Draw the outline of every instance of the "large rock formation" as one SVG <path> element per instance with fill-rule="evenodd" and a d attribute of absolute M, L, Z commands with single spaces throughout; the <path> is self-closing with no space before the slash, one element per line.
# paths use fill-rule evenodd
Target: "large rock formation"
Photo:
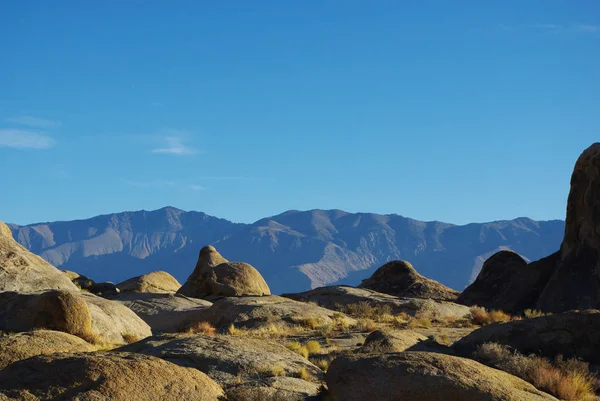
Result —
<path fill-rule="evenodd" d="M 362 283 L 357 287 L 370 289 L 379 292 L 401 297 L 421 298 L 425 298 L 437 300 L 454 301 L 460 292 L 447 287 L 436 281 L 427 278 L 419 274 L 409 262 L 405 261 L 392 261 L 385 264 L 375 271 L 371 277 L 362 281 Z"/>
<path fill-rule="evenodd" d="M 517 253 L 508 250 L 504 250 L 495 254 L 485 262 L 476 280 L 458 296 L 457 302 L 467 305 L 476 305 L 491 309 L 498 309 L 513 313 L 529 308 L 535 303 L 545 284 L 548 280 L 559 257 L 559 253 L 529 264 Z"/>
<path fill-rule="evenodd" d="M 471 356 L 478 346 L 490 342 L 507 345 L 525 354 L 533 353 L 550 358 L 562 355 L 567 358 L 574 357 L 596 364 L 600 364 L 600 311 L 589 310 L 582 312 L 568 312 L 528 319 L 512 321 L 500 324 L 493 324 L 479 328 L 457 342 L 453 346 L 461 355 Z"/>
<path fill-rule="evenodd" d="M 549 311 L 561 311 L 575 309 L 600 309 L 600 143 L 596 143 L 583 152 L 577 161 L 572 175 L 570 193 L 568 198 L 565 236 L 560 251 L 560 260 L 537 302 L 537 308 Z"/>
<path fill-rule="evenodd" d="M 38 356 L 16 362 L 0 372 L 0 400 L 79 400 L 84 401 L 101 400 L 124 401 L 138 400 L 159 401 L 219 401 L 224 394 L 220 386 L 199 370 L 179 366 L 152 356 L 127 353 L 108 352 L 108 353 L 60 354 Z"/>
<path fill-rule="evenodd" d="M 220 335 L 216 336 L 176 334 L 165 334 L 148 338 L 140 342 L 123 347 L 121 351 L 141 353 L 156 356 L 182 366 L 191 366 L 204 372 L 223 387 L 229 393 L 240 385 L 281 390 L 286 395 L 281 399 L 290 400 L 318 394 L 319 384 L 323 378 L 323 372 L 305 358 L 291 351 L 276 342 L 259 339 Z M 300 371 L 304 371 L 308 377 L 299 378 Z"/>
<path fill-rule="evenodd" d="M 256 328 L 274 323 L 292 326 L 299 325 L 308 325 L 314 328 L 333 325 L 336 312 L 311 304 L 300 302 L 277 296 L 254 297 L 235 297 L 223 298 L 215 301 L 211 307 L 195 315 L 190 324 L 201 321 L 206 321 L 218 328 L 226 328 L 233 323 L 237 327 Z M 338 315 L 344 318 L 348 324 L 356 324 L 355 320 L 340 314 Z"/>
<path fill-rule="evenodd" d="M 196 267 L 184 285 L 179 289 L 178 293 L 190 297 L 201 298 L 209 296 L 231 296 L 254 295 L 270 295 L 270 290 L 266 282 L 257 270 L 247 263 L 235 262 L 230 262 L 223 258 L 213 246 L 207 246 L 201 249 Z"/>
<path fill-rule="evenodd" d="M 363 345 L 360 349 L 361 352 L 370 353 L 382 353 L 403 352 L 408 350 L 415 351 L 429 351 L 430 349 L 426 343 L 428 339 L 427 337 L 412 330 L 398 330 L 394 331 L 388 330 L 377 330 L 372 332 L 367 336 Z"/>
<path fill-rule="evenodd" d="M 156 271 L 132 278 L 122 282 L 117 285 L 120 291 L 125 292 L 129 291 L 153 293 L 176 293 L 181 287 L 181 285 L 173 276 L 166 272 L 162 271 Z"/>
<path fill-rule="evenodd" d="M 461 294 L 458 301 L 467 304 L 478 304 L 490 308 L 516 312 L 529 308 L 552 312 L 558 312 L 570 310 L 600 309 L 600 143 L 595 143 L 581 154 L 575 165 L 571 180 L 571 187 L 568 199 L 566 225 L 564 237 L 560 251 L 548 257 L 526 265 L 515 256 L 510 256 L 505 252 L 500 252 L 488 260 L 476 281 Z"/>
<path fill-rule="evenodd" d="M 411 316 L 419 315 L 421 317 L 427 317 L 433 319 L 438 319 L 453 318 L 460 319 L 470 314 L 469 308 L 455 303 L 430 299 L 398 297 L 374 291 L 369 289 L 344 286 L 327 286 L 300 293 L 281 295 L 284 297 L 304 302 L 313 302 L 325 308 L 335 310 L 341 307 L 345 307 L 362 303 L 367 303 L 375 307 L 384 305 L 389 306 L 394 314 L 405 313 Z"/>
<path fill-rule="evenodd" d="M 556 400 L 555 398 L 538 390 L 532 385 L 521 379 L 499 370 L 491 368 L 474 361 L 453 356 L 424 352 L 405 352 L 376 355 L 354 355 L 340 356 L 333 361 L 326 374 L 326 381 L 332 398 L 347 401 L 362 401 L 367 400 L 390 401 L 400 400 L 407 401 L 439 400 L 450 401 L 489 401 L 493 400 L 514 401 L 531 401 Z"/>
<path fill-rule="evenodd" d="M 184 323 L 192 320 L 202 311 L 210 307 L 212 303 L 203 299 L 190 298 L 180 295 L 161 293 L 145 293 L 125 291 L 110 299 L 121 303 L 131 309 L 151 327 L 154 332 L 176 332 L 181 330 Z"/>
<path fill-rule="evenodd" d="M 62 291 L 47 291 L 42 293 L 28 294 L 21 294 L 13 292 L 6 292 L 0 293 L 0 330 L 12 332 L 24 332 L 36 329 L 47 329 L 61 331 L 75 335 L 93 343 L 102 344 L 123 344 L 152 335 L 150 327 L 131 310 L 118 302 L 108 300 L 91 294 Z"/>
<path fill-rule="evenodd" d="M 61 331 L 39 330 L 34 331 L 0 336 L 0 370 L 17 361 L 29 358 L 33 356 L 51 354 L 61 352 L 91 352 L 96 351 L 94 347 L 82 339 L 73 335 Z"/>
<path fill-rule="evenodd" d="M 74 291 L 78 291 L 77 287 L 61 272 L 40 257 L 30 252 L 14 240 L 10 229 L 2 222 L 0 222 L 0 292 L 5 291 L 14 291 L 22 293 L 29 293 L 52 289 Z"/>

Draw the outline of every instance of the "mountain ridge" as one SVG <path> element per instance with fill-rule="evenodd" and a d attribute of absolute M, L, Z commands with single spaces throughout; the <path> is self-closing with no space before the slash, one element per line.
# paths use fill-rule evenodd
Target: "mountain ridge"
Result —
<path fill-rule="evenodd" d="M 412 263 L 419 273 L 460 290 L 475 278 L 484 260 L 500 249 L 511 249 L 531 260 L 546 256 L 557 250 L 564 232 L 564 220 L 536 221 L 526 217 L 482 223 L 459 225 L 437 221 L 421 221 L 395 214 L 352 213 L 337 209 L 290 210 L 273 216 L 262 218 L 251 224 L 236 223 L 201 212 L 184 210 L 168 206 L 155 210 L 126 211 L 70 221 L 36 223 L 23 226 L 8 224 L 16 241 L 61 269 L 73 270 L 99 281 L 108 280 L 116 282 L 154 270 L 166 270 L 183 282 L 191 272 L 201 246 L 212 244 L 228 259 L 249 262 L 261 272 L 275 293 L 301 291 L 328 284 L 357 284 L 386 262 L 396 259 L 405 259 Z"/>

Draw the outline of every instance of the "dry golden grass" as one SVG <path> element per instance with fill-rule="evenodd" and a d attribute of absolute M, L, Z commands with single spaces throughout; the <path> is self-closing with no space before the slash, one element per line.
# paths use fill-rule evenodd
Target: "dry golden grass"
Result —
<path fill-rule="evenodd" d="M 321 346 L 319 342 L 313 340 L 306 342 L 305 346 L 310 354 L 316 354 L 321 352 Z"/>
<path fill-rule="evenodd" d="M 261 376 L 272 377 L 286 376 L 285 375 L 285 368 L 282 366 L 277 364 L 273 366 L 262 366 L 258 368 L 257 367 L 256 374 L 257 374 Z"/>
<path fill-rule="evenodd" d="M 305 381 L 312 381 L 313 379 L 312 375 L 310 375 L 310 374 L 306 368 L 307 367 L 301 367 L 297 372 L 295 376 Z"/>
<path fill-rule="evenodd" d="M 371 319 L 367 318 L 361 318 L 359 319 L 358 320 L 358 328 L 360 331 L 367 332 L 372 332 L 378 329 L 378 327 L 376 323 Z"/>
<path fill-rule="evenodd" d="M 122 334 L 122 336 L 124 340 L 127 344 L 130 344 L 136 342 L 140 340 L 139 337 L 133 334 L 129 333 L 124 333 L 126 334 Z"/>
<path fill-rule="evenodd" d="M 524 317 L 529 319 L 534 318 L 541 317 L 549 315 L 548 313 L 545 313 L 539 310 L 530 309 L 526 309 L 524 312 Z"/>
<path fill-rule="evenodd" d="M 309 353 L 308 349 L 299 342 L 297 341 L 292 341 L 287 344 L 287 348 L 296 353 L 304 357 L 304 358 L 308 358 L 309 357 Z"/>
<path fill-rule="evenodd" d="M 204 321 L 199 321 L 201 322 L 196 322 L 187 327 L 183 332 L 189 334 L 194 334 L 215 335 L 217 332 L 216 328 L 208 322 Z"/>
<path fill-rule="evenodd" d="M 241 335 L 242 333 L 240 329 L 236 328 L 234 324 L 230 324 L 227 329 L 226 332 L 228 335 L 237 336 Z"/>
<path fill-rule="evenodd" d="M 597 400 L 595 393 L 598 388 L 598 378 L 589 371 L 589 365 L 579 360 L 573 359 L 564 360 L 561 356 L 557 357 L 554 364 L 547 359 L 536 356 L 526 356 L 510 349 L 509 347 L 495 343 L 487 343 L 480 345 L 474 355 L 475 359 L 519 377 L 531 383 L 537 388 L 553 395 L 563 400 L 572 401 Z"/>
<path fill-rule="evenodd" d="M 511 320 L 511 316 L 503 311 L 499 310 L 486 311 L 486 309 L 478 306 L 470 307 L 471 317 L 472 323 L 478 325 L 485 325 L 497 322 L 506 322 Z"/>
<path fill-rule="evenodd" d="M 316 366 L 320 368 L 323 372 L 327 372 L 330 362 L 330 360 L 326 358 L 311 358 L 310 361 Z"/>
<path fill-rule="evenodd" d="M 432 326 L 432 320 L 426 317 L 419 317 L 421 318 L 417 318 L 411 319 L 408 323 L 408 327 L 411 328 L 431 328 Z"/>

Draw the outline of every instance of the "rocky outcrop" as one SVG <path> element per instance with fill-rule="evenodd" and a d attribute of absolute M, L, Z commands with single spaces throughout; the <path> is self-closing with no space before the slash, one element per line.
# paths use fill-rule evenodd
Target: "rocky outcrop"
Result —
<path fill-rule="evenodd" d="M 515 255 L 511 255 L 505 251 L 496 254 L 486 262 L 476 281 L 464 290 L 458 301 L 470 305 L 474 304 L 512 312 L 519 312 L 525 309 L 537 309 L 548 312 L 561 312 L 571 310 L 600 309 L 600 143 L 596 143 L 584 151 L 576 162 L 571 179 L 571 187 L 567 205 L 567 216 L 564 238 L 559 252 L 527 265 Z"/>
<path fill-rule="evenodd" d="M 417 351 L 415 350 L 424 351 L 429 350 L 425 342 L 429 339 L 423 335 L 411 330 L 407 330 L 387 331 L 377 330 L 372 332 L 367 336 L 363 345 L 360 349 L 361 352 L 372 353 L 380 353 L 403 352 L 408 350 Z"/>
<path fill-rule="evenodd" d="M 560 260 L 537 302 L 536 307 L 541 310 L 555 312 L 576 309 L 600 309 L 600 143 L 596 143 L 582 153 L 576 163 L 571 179 L 571 186 L 567 206 L 565 236 L 560 249 Z"/>
<path fill-rule="evenodd" d="M 476 305 L 491 309 L 497 309 L 512 313 L 521 311 L 532 307 L 550 276 L 559 257 L 557 253 L 538 261 L 529 264 L 517 253 L 508 250 L 504 250 L 495 254 L 485 262 L 476 280 L 459 295 L 457 302 L 467 305 Z"/>
<path fill-rule="evenodd" d="M 121 348 L 121 351 L 142 353 L 162 358 L 182 366 L 191 366 L 204 372 L 223 387 L 228 393 L 240 386 L 280 390 L 287 396 L 281 399 L 297 399 L 297 396 L 311 396 L 318 393 L 319 383 L 323 378 L 323 372 L 305 358 L 274 342 L 259 339 L 220 335 L 215 336 L 174 334 L 166 334 L 149 338 L 137 343 Z M 303 379 L 298 376 L 302 370 L 308 376 Z"/>
<path fill-rule="evenodd" d="M 181 285 L 173 276 L 166 272 L 162 271 L 155 271 L 136 277 L 132 278 L 117 284 L 117 286 L 121 292 L 134 292 L 157 293 L 176 293 L 181 287 Z"/>
<path fill-rule="evenodd" d="M 600 311 L 594 310 L 579 312 L 568 312 L 528 319 L 512 321 L 500 324 L 488 325 L 474 331 L 454 344 L 454 348 L 462 355 L 471 356 L 480 344 L 492 342 L 507 345 L 524 354 L 535 354 L 551 358 L 561 355 L 567 358 L 575 357 L 594 364 L 600 363 Z"/>
<path fill-rule="evenodd" d="M 307 325 L 313 328 L 328 326 L 334 324 L 334 311 L 310 304 L 296 301 L 278 296 L 266 296 L 256 297 L 237 297 L 223 298 L 215 301 L 211 307 L 196 315 L 191 323 L 202 321 L 206 321 L 218 328 L 226 328 L 233 323 L 236 327 L 257 328 L 269 324 L 277 323 L 291 326 L 300 325 Z M 341 314 L 348 324 L 355 324 L 355 320 Z"/>
<path fill-rule="evenodd" d="M 77 291 L 77 287 L 63 274 L 58 270 L 40 257 L 30 252 L 14 240 L 10 229 L 2 222 L 0 222 L 0 292 L 9 291 L 13 291 L 23 293 L 29 293 L 52 289 L 72 291 Z"/>
<path fill-rule="evenodd" d="M 33 356 L 51 354 L 61 352 L 73 353 L 74 352 L 89 352 L 96 351 L 94 347 L 79 337 L 59 331 L 41 330 L 0 336 L 0 370 L 17 361 L 29 358 Z"/>
<path fill-rule="evenodd" d="M 137 354 L 109 352 L 110 353 L 60 354 L 38 356 L 14 363 L 0 372 L 0 399 L 5 400 L 69 400 L 74 399 L 83 401 L 102 400 L 125 401 L 137 400 L 160 401 L 219 401 L 224 394 L 220 386 L 199 370 L 182 367 L 155 357 Z"/>
<path fill-rule="evenodd" d="M 418 298 L 410 298 L 398 297 L 363 288 L 358 288 L 346 286 L 327 286 L 300 293 L 281 295 L 284 297 L 303 302 L 313 302 L 324 308 L 335 310 L 341 307 L 346 307 L 350 305 L 354 305 L 365 302 L 375 307 L 385 305 L 389 306 L 394 314 L 405 313 L 411 316 L 417 315 L 434 319 L 454 318 L 459 319 L 467 316 L 470 312 L 468 307 L 450 302 Z"/>
<path fill-rule="evenodd" d="M 183 286 L 179 289 L 178 293 L 190 297 L 201 298 L 211 296 L 231 296 L 254 295 L 270 295 L 270 290 L 264 279 L 256 269 L 247 263 L 235 262 L 230 262 L 221 256 L 213 246 L 206 246 L 200 251 L 199 258 L 194 271 Z"/>
<path fill-rule="evenodd" d="M 530 401 L 557 400 L 553 397 L 542 392 L 523 380 L 504 372 L 483 365 L 475 361 L 452 356 L 426 352 L 405 352 L 376 355 L 352 355 L 339 357 L 334 360 L 327 371 L 326 380 L 330 393 L 334 399 L 349 401 L 362 401 L 367 400 L 390 401 L 400 400 L 407 401 L 439 400 L 450 401 L 489 401 L 493 400 L 514 401 Z"/>
<path fill-rule="evenodd" d="M 62 331 L 86 339 L 90 338 L 92 331 L 92 317 L 87 303 L 79 294 L 66 291 L 48 291 L 43 293 L 31 294 L 22 294 L 14 292 L 6 292 L 0 293 L 0 330 L 11 332 L 25 332 L 36 329 L 44 329 Z"/>
<path fill-rule="evenodd" d="M 212 303 L 203 299 L 190 298 L 180 295 L 161 293 L 145 293 L 126 291 L 110 299 L 123 304 L 132 310 L 150 326 L 154 332 L 176 332 L 181 330 L 185 322 L 191 321 L 201 312 L 210 307 Z"/>
<path fill-rule="evenodd" d="M 409 262 L 405 261 L 392 261 L 385 264 L 375 271 L 371 277 L 362 281 L 362 283 L 357 287 L 370 289 L 375 291 L 400 297 L 421 298 L 449 301 L 455 301 L 459 292 L 447 287 L 436 281 L 427 278 L 419 274 Z"/>
<path fill-rule="evenodd" d="M 72 282 L 74 284 L 81 290 L 86 290 L 91 292 L 91 288 L 94 286 L 95 282 L 87 277 L 75 272 L 67 270 L 61 270 L 61 272 L 65 274 Z"/>
<path fill-rule="evenodd" d="M 24 332 L 36 329 L 45 329 L 61 331 L 75 335 L 95 344 L 122 344 L 147 337 L 151 335 L 150 327 L 132 311 L 123 305 L 91 294 L 62 291 L 48 291 L 43 293 L 29 294 L 21 294 L 13 292 L 0 293 L 0 330 L 12 332 Z"/>

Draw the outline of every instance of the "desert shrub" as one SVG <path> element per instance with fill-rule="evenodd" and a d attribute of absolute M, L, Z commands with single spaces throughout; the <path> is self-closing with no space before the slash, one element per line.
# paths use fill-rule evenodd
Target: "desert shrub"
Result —
<path fill-rule="evenodd" d="M 184 333 L 192 334 L 196 334 L 215 335 L 217 331 L 215 327 L 208 322 L 203 321 L 193 323 L 183 330 Z"/>
<path fill-rule="evenodd" d="M 419 317 L 421 318 L 417 318 L 411 319 L 408 323 L 408 327 L 411 328 L 431 328 L 432 326 L 432 320 L 426 317 Z"/>
<path fill-rule="evenodd" d="M 302 317 L 300 318 L 294 319 L 294 322 L 304 327 L 313 330 L 319 329 L 327 324 L 316 317 Z"/>
<path fill-rule="evenodd" d="M 316 366 L 320 368 L 323 372 L 327 372 L 329 366 L 330 360 L 326 358 L 318 357 L 320 358 L 311 358 L 310 361 Z"/>
<path fill-rule="evenodd" d="M 233 323 L 229 325 L 226 331 L 226 333 L 233 336 L 237 336 L 242 334 L 240 329 L 236 328 L 234 324 Z"/>
<path fill-rule="evenodd" d="M 130 344 L 136 342 L 140 340 L 138 336 L 134 334 L 130 333 L 124 333 L 126 334 L 122 334 L 123 340 L 128 344 Z"/>
<path fill-rule="evenodd" d="M 378 328 L 376 324 L 372 319 L 367 318 L 363 318 L 358 320 L 358 328 L 362 331 L 367 332 L 371 332 L 377 330 Z"/>
<path fill-rule="evenodd" d="M 485 325 L 497 322 L 506 322 L 511 320 L 511 316 L 508 314 L 500 310 L 493 310 L 488 312 L 485 308 L 475 306 L 470 308 L 472 323 L 478 325 Z"/>
<path fill-rule="evenodd" d="M 316 354 L 320 352 L 321 352 L 321 346 L 319 342 L 313 340 L 306 342 L 305 346 L 310 354 Z"/>
<path fill-rule="evenodd" d="M 553 364 L 550 360 L 534 355 L 526 356 L 512 350 L 507 346 L 494 343 L 486 343 L 479 346 L 474 354 L 474 358 L 490 366 L 506 371 L 531 383 L 537 388 L 564 400 L 571 401 L 594 399 L 598 384 L 598 379 L 589 369 L 589 365 L 582 361 L 575 359 L 566 360 L 559 356 Z"/>
<path fill-rule="evenodd" d="M 304 358 L 308 358 L 309 354 L 309 352 L 306 346 L 303 346 L 300 342 L 296 341 L 292 341 L 287 344 L 287 348 L 296 353 L 304 357 Z"/>
<path fill-rule="evenodd" d="M 305 367 L 300 367 L 302 368 L 299 368 L 295 375 L 295 377 L 299 378 L 306 381 L 311 381 L 313 378 Z"/>
<path fill-rule="evenodd" d="M 365 301 L 362 301 L 355 304 L 350 304 L 345 307 L 345 312 L 350 315 L 355 317 L 362 318 L 372 318 L 375 313 L 375 308 L 371 306 L 371 304 Z"/>
<path fill-rule="evenodd" d="M 529 319 L 534 318 L 546 316 L 549 314 L 543 312 L 539 310 L 530 309 L 526 309 L 523 314 L 524 314 L 524 317 Z"/>

